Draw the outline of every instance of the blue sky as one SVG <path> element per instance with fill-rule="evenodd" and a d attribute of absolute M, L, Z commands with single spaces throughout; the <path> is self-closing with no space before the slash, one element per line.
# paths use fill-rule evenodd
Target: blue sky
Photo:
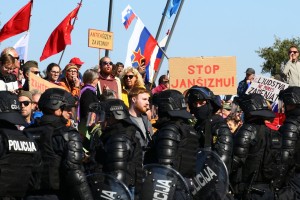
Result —
<path fill-rule="evenodd" d="M 189 57 L 212 56 L 236 56 L 237 62 L 237 81 L 243 80 L 246 68 L 251 67 L 255 69 L 257 74 L 260 74 L 263 60 L 254 52 L 261 47 L 272 46 L 275 36 L 284 39 L 300 36 L 300 27 L 297 19 L 300 6 L 300 1 L 294 0 L 263 0 L 242 1 L 236 0 L 225 1 L 219 0 L 213 1 L 191 0 L 185 0 L 181 13 L 167 50 L 168 57 Z M 88 47 L 88 28 L 107 31 L 107 24 L 109 0 L 83 0 L 83 4 L 71 35 L 73 45 L 67 46 L 60 65 L 63 69 L 72 57 L 78 57 L 85 62 L 80 72 L 97 65 L 99 57 L 105 56 L 105 51 Z M 126 31 L 121 21 L 121 11 L 129 4 L 140 18 L 151 33 L 155 36 L 158 28 L 166 0 L 114 0 L 112 24 L 112 32 L 114 32 L 114 49 L 109 54 L 113 62 L 125 62 L 128 41 L 132 33 L 134 24 Z M 70 11 L 74 9 L 79 1 L 69 0 L 34 0 L 30 29 L 29 51 L 28 58 L 39 61 L 40 56 L 46 42 L 51 33 Z M 29 1 L 27 0 L 0 0 L 0 15 L 1 27 L 23 6 Z M 0 44 L 0 49 L 14 45 L 24 33 L 5 40 Z M 58 63 L 61 53 L 59 53 L 39 63 L 40 68 L 44 70 L 49 63 L 54 62 Z M 172 20 L 166 20 L 163 30 L 163 34 L 171 27 Z M 165 58 L 160 72 L 165 74 L 169 63 Z M 160 40 L 165 35 L 161 34 Z"/>

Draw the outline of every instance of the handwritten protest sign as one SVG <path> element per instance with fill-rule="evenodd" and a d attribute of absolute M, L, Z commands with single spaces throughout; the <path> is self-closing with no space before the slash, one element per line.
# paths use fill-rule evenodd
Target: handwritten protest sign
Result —
<path fill-rule="evenodd" d="M 113 33 L 111 32 L 107 32 L 99 30 L 91 29 L 89 29 L 88 32 L 88 47 L 97 48 L 102 49 L 113 50 Z"/>
<path fill-rule="evenodd" d="M 246 94 L 257 93 L 257 94 L 261 94 L 265 99 L 273 102 L 277 101 L 278 97 L 280 91 L 286 89 L 289 85 L 285 83 L 272 78 L 265 77 L 260 75 L 256 75 L 253 82 L 251 84 L 249 88 L 247 89 Z"/>
<path fill-rule="evenodd" d="M 237 90 L 236 79 L 236 58 L 232 56 L 230 57 L 203 57 L 181 58 L 170 58 L 169 61 L 170 83 L 170 88 L 183 92 L 188 89 L 194 85 L 205 86 L 211 89 L 216 95 L 221 94 L 227 95 L 232 94 L 236 94 Z"/>
<path fill-rule="evenodd" d="M 64 88 L 50 82 L 38 76 L 33 73 L 30 73 L 29 76 L 29 90 L 37 89 L 38 90 L 41 92 L 44 92 L 46 89 L 51 88 L 59 88 L 64 89 Z"/>

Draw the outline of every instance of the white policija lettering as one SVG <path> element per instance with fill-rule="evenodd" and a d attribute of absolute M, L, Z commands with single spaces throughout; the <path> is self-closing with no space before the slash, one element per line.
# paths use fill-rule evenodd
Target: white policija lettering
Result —
<path fill-rule="evenodd" d="M 208 165 L 203 171 L 198 174 L 193 178 L 193 182 L 194 190 L 192 192 L 193 196 L 194 195 L 199 191 L 200 191 L 202 187 L 203 187 L 208 183 L 214 179 L 214 176 L 217 177 L 217 175 Z"/>
<path fill-rule="evenodd" d="M 109 200 L 113 200 L 118 198 L 116 198 L 117 192 L 110 191 L 102 190 L 101 198 L 108 199 Z"/>
<path fill-rule="evenodd" d="M 167 200 L 168 198 L 168 194 L 169 194 L 172 181 L 164 180 L 157 180 L 157 183 L 155 191 L 153 196 L 153 200 Z"/>
<path fill-rule="evenodd" d="M 10 140 L 8 140 L 9 147 L 9 151 L 15 151 L 32 152 L 36 152 L 37 150 L 37 149 L 34 142 L 26 141 Z"/>

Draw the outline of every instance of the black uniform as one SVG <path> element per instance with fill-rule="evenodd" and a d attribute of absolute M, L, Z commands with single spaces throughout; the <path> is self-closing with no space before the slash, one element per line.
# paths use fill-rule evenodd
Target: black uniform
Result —
<path fill-rule="evenodd" d="M 0 199 L 21 199 L 21 197 L 25 196 L 26 192 L 32 188 L 32 184 L 31 180 L 33 171 L 37 164 L 37 154 L 38 148 L 34 140 L 23 132 L 18 130 L 17 125 L 24 125 L 25 121 L 20 112 L 20 107 L 18 99 L 16 95 L 6 91 L 0 91 Z"/>
<path fill-rule="evenodd" d="M 93 144 L 97 147 L 93 149 L 97 152 L 92 152 L 92 155 L 95 154 L 95 159 L 99 166 L 97 171 L 112 175 L 119 180 L 126 184 L 131 191 L 135 191 L 134 193 L 135 199 L 137 199 L 142 181 L 142 161 L 143 151 L 139 139 L 135 135 L 137 130 L 133 123 L 130 119 L 128 110 L 124 102 L 118 99 L 109 99 L 101 103 L 96 107 L 101 108 L 98 112 L 105 114 L 105 119 L 102 125 L 102 133 L 98 141 L 98 144 Z"/>
<path fill-rule="evenodd" d="M 173 167 L 176 170 L 182 175 L 187 178 L 193 178 L 196 174 L 195 168 L 196 162 L 196 157 L 200 147 L 200 138 L 193 127 L 189 125 L 188 119 L 192 119 L 192 115 L 187 110 L 184 97 L 179 91 L 173 90 L 167 90 L 155 95 L 154 104 L 158 106 L 158 122 L 154 125 L 158 130 L 153 136 L 153 141 L 145 156 L 145 164 L 156 163 Z"/>
<path fill-rule="evenodd" d="M 31 133 L 40 147 L 41 153 L 40 155 L 41 159 L 40 167 L 36 169 L 35 184 L 35 190 L 29 193 L 26 199 L 77 199 L 79 200 L 84 199 L 89 200 L 93 199 L 90 189 L 86 180 L 82 164 L 83 156 L 83 152 L 81 138 L 77 130 L 71 127 L 67 127 L 66 125 L 68 121 L 62 116 L 58 116 L 54 114 L 55 110 L 64 110 L 69 109 L 75 106 L 75 101 L 71 94 L 61 89 L 53 88 L 47 90 L 42 94 L 38 104 L 44 114 L 41 119 L 37 123 L 25 130 L 27 132 Z"/>
<path fill-rule="evenodd" d="M 287 169 L 286 174 L 285 173 L 288 182 L 289 180 L 289 184 L 292 188 L 294 192 L 298 196 L 293 199 L 300 199 L 300 87 L 290 87 L 285 90 L 280 92 L 279 98 L 284 102 L 285 108 L 286 119 L 282 125 L 279 130 L 282 134 L 283 138 L 282 145 L 282 159 L 284 164 Z M 293 106 L 292 108 L 288 108 L 288 106 Z M 293 196 L 289 192 L 289 196 Z"/>
<path fill-rule="evenodd" d="M 280 132 L 272 130 L 265 125 L 265 120 L 270 120 L 274 119 L 275 115 L 268 107 L 266 100 L 259 94 L 251 94 L 241 97 L 238 101 L 239 105 L 244 113 L 244 123 L 235 135 L 234 139 L 233 160 L 231 178 L 232 183 L 235 189 L 236 196 L 245 199 L 275 199 L 275 191 L 280 188 L 281 177 L 280 175 L 283 169 L 280 159 L 281 137 Z M 238 172 L 240 176 L 240 180 L 236 180 Z"/>
<path fill-rule="evenodd" d="M 232 135 L 228 126 L 225 120 L 220 116 L 215 114 L 221 107 L 220 102 L 216 98 L 216 97 L 210 89 L 206 87 L 193 86 L 193 87 L 189 89 L 186 95 L 191 113 L 196 117 L 197 121 L 195 128 L 197 132 L 201 138 L 201 147 L 211 147 L 213 151 L 215 151 L 225 163 L 229 171 L 230 171 L 232 152 L 233 140 Z M 206 101 L 205 105 L 199 106 L 195 105 L 200 101 Z"/>

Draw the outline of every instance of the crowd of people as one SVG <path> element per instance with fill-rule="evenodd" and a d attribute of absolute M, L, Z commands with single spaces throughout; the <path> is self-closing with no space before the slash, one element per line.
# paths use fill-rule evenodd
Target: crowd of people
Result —
<path fill-rule="evenodd" d="M 36 61 L 31 60 L 21 65 L 16 50 L 10 46 L 1 52 L 0 64 L 0 199 L 15 200 L 54 199 L 118 199 L 115 193 L 99 193 L 100 189 L 97 182 L 104 178 L 94 179 L 100 174 L 108 174 L 125 185 L 132 199 L 270 199 L 300 199 L 300 146 L 299 142 L 300 106 L 300 87 L 295 79 L 299 52 L 294 45 L 289 49 L 290 59 L 283 71 L 289 81 L 290 87 L 280 92 L 279 98 L 283 106 L 277 109 L 281 115 L 273 111 L 271 104 L 258 94 L 246 94 L 246 90 L 254 79 L 255 69 L 247 68 L 245 79 L 239 83 L 236 95 L 216 96 L 210 88 L 194 85 L 183 94 L 176 90 L 170 89 L 168 75 L 163 75 L 159 78 L 157 86 L 148 82 L 146 78 L 146 70 L 143 64 L 137 68 L 125 66 L 120 62 L 114 64 L 109 57 L 104 57 L 99 60 L 99 66 L 86 70 L 82 75 L 79 71 L 84 62 L 77 57 L 72 58 L 63 69 L 56 63 L 49 64 L 43 77 Z M 176 170 L 184 179 L 190 195 L 183 194 L 183 188 L 167 189 L 158 194 L 151 184 L 158 180 L 145 181 L 144 165 L 158 164 Z M 226 188 L 214 187 L 221 179 L 208 164 L 210 177 L 201 179 L 203 172 L 198 165 L 199 159 L 196 155 L 203 150 L 215 152 L 227 172 L 229 183 Z M 29 79 L 30 73 L 40 77 L 58 86 L 42 91 L 31 89 Z M 177 184 L 165 179 L 164 188 Z"/>

